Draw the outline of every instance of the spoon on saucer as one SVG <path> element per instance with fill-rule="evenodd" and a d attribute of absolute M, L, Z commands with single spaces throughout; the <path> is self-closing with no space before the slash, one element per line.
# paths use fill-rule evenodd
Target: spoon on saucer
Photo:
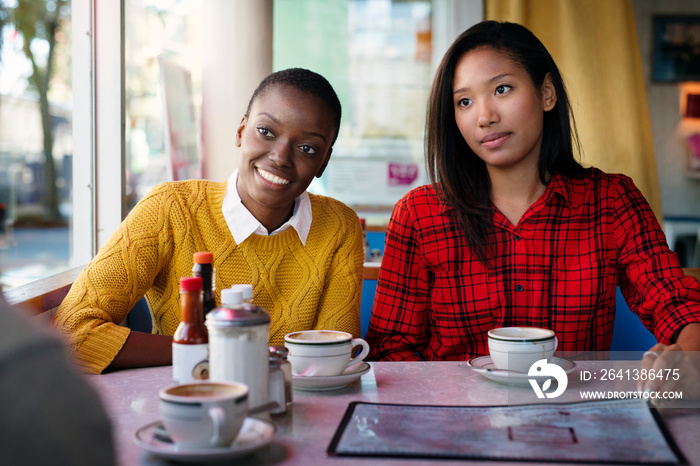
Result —
<path fill-rule="evenodd" d="M 525 374 L 527 373 L 519 371 L 502 369 L 483 368 L 482 370 L 489 372 L 507 373 L 512 374 Z"/>
<path fill-rule="evenodd" d="M 509 374 L 518 374 L 527 375 L 527 373 L 519 371 L 502 369 L 478 367 L 470 366 L 471 367 L 476 371 L 492 373 Z"/>

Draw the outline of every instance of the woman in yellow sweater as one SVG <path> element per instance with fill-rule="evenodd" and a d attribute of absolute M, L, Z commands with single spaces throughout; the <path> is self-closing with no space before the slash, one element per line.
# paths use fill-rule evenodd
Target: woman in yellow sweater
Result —
<path fill-rule="evenodd" d="M 358 337 L 363 259 L 362 233 L 358 217 L 350 208 L 331 198 L 305 192 L 314 177 L 320 177 L 328 162 L 339 130 L 341 109 L 337 96 L 325 77 L 304 69 L 290 69 L 270 74 L 256 89 L 236 133 L 236 144 L 240 149 L 238 168 L 225 182 L 194 180 L 164 183 L 154 187 L 134 209 L 79 276 L 52 321 L 67 335 L 69 343 L 81 366 L 90 373 L 100 373 L 107 368 L 113 369 L 171 364 L 171 338 L 179 322 L 179 278 L 191 275 L 193 252 L 210 250 L 214 256 L 217 291 L 240 282 L 254 285 L 254 301 L 271 312 L 270 344 L 282 344 L 285 333 L 306 329 L 325 328 L 347 331 Z M 153 322 L 153 334 L 137 332 L 119 325 L 137 301 L 145 294 Z"/>

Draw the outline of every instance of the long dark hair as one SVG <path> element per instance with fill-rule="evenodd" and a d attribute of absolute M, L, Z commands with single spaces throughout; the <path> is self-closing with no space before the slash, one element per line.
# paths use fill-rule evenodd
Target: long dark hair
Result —
<path fill-rule="evenodd" d="M 538 170 L 540 179 L 546 184 L 548 174 L 558 172 L 566 176 L 575 176 L 586 171 L 574 158 L 574 148 L 579 151 L 579 142 L 569 101 L 561 75 L 552 57 L 538 38 L 522 25 L 507 22 L 485 21 L 473 26 L 459 36 L 445 54 L 436 74 L 431 92 L 426 121 L 426 163 L 429 176 L 436 191 L 443 201 L 453 209 L 454 218 L 463 232 L 468 245 L 480 260 L 486 264 L 488 245 L 488 233 L 492 226 L 492 203 L 490 199 L 490 181 L 485 164 L 467 144 L 456 125 L 453 96 L 453 80 L 456 67 L 464 54 L 479 47 L 487 46 L 508 56 L 526 71 L 537 89 L 541 88 L 547 73 L 551 75 L 557 98 L 555 107 L 544 114 L 543 133 Z"/>

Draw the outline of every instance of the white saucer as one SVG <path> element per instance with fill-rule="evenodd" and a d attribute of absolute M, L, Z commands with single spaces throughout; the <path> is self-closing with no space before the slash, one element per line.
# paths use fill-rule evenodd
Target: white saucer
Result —
<path fill-rule="evenodd" d="M 144 449 L 160 457 L 178 461 L 205 462 L 232 459 L 246 455 L 270 443 L 277 433 L 277 427 L 270 422 L 256 418 L 246 418 L 239 434 L 230 446 L 220 447 L 188 449 L 176 448 L 175 444 L 154 436 L 154 427 L 162 425 L 162 421 L 156 421 L 146 425 L 137 430 L 134 436 L 135 443 Z"/>
<path fill-rule="evenodd" d="M 493 381 L 504 384 L 521 385 L 529 385 L 529 378 L 526 373 L 514 372 L 497 369 L 492 361 L 490 355 L 471 358 L 467 364 L 473 368 L 476 372 Z M 567 374 L 573 371 L 577 365 L 574 362 L 563 358 L 553 357 L 552 362 L 563 368 Z"/>
<path fill-rule="evenodd" d="M 294 390 L 313 391 L 326 391 L 339 389 L 344 387 L 355 381 L 368 372 L 371 368 L 368 363 L 363 361 L 345 370 L 343 374 L 336 376 L 292 376 L 292 385 Z"/>

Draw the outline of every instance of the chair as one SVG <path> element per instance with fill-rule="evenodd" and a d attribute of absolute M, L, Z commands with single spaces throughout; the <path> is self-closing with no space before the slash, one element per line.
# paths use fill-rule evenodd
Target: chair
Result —
<path fill-rule="evenodd" d="M 373 262 L 364 264 L 362 293 L 361 302 L 361 336 L 363 339 L 368 329 L 377 283 L 377 279 L 380 266 L 379 262 Z"/>
<path fill-rule="evenodd" d="M 4 292 L 5 297 L 8 302 L 13 305 L 21 305 L 25 311 L 34 317 L 48 323 L 53 316 L 55 310 L 60 304 L 68 293 L 73 283 L 84 267 L 85 266 L 79 266 L 52 276 L 41 279 L 12 289 Z"/>
<path fill-rule="evenodd" d="M 642 324 L 637 315 L 632 312 L 627 305 L 618 286 L 616 293 L 616 313 L 613 332 L 613 338 L 610 351 L 645 351 L 657 343 L 655 336 Z M 700 268 L 682 268 L 685 274 L 700 280 Z"/>
<path fill-rule="evenodd" d="M 6 300 L 13 305 L 19 305 L 34 318 L 48 324 L 55 313 L 56 309 L 68 293 L 73 283 L 85 266 L 80 266 L 65 271 L 9 290 L 4 292 Z M 145 298 L 141 298 L 127 316 L 126 325 L 133 330 L 151 332 L 151 321 L 150 312 Z"/>
<path fill-rule="evenodd" d="M 364 264 L 362 293 L 361 300 L 361 336 L 363 339 L 368 329 L 377 283 L 377 279 L 381 262 L 367 262 Z M 371 250 L 379 250 L 381 256 L 383 253 L 386 227 L 373 226 L 369 226 L 366 234 Z"/>
<path fill-rule="evenodd" d="M 624 299 L 619 287 L 616 288 L 616 303 L 613 336 L 611 344 L 610 351 L 646 351 L 657 343 L 655 336 L 646 328 L 639 318 L 628 306 Z"/>

